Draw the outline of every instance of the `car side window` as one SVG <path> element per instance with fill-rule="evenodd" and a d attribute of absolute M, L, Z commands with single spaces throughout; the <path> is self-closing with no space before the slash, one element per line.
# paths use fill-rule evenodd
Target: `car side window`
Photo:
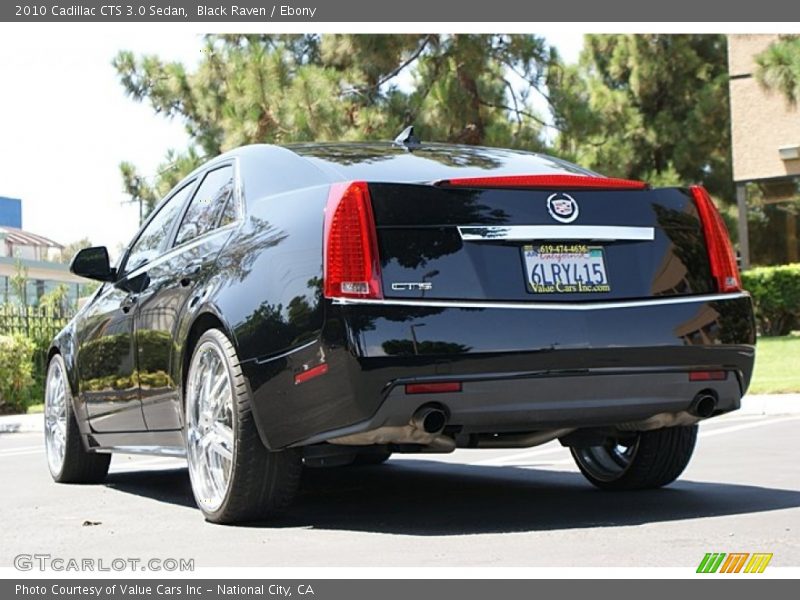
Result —
<path fill-rule="evenodd" d="M 129 272 L 141 266 L 160 255 L 163 251 L 167 242 L 167 238 L 173 224 L 193 187 L 193 182 L 190 182 L 174 194 L 160 207 L 155 215 L 141 233 L 128 254 L 124 268 L 125 272 Z"/>
<path fill-rule="evenodd" d="M 208 172 L 199 186 L 186 211 L 178 231 L 175 242 L 176 246 L 187 242 L 235 219 L 235 212 L 231 218 L 229 206 L 235 211 L 234 185 L 234 169 L 230 164 Z"/>
<path fill-rule="evenodd" d="M 238 214 L 237 202 L 235 194 L 231 194 L 226 203 L 222 212 L 219 224 L 219 228 L 236 221 Z"/>

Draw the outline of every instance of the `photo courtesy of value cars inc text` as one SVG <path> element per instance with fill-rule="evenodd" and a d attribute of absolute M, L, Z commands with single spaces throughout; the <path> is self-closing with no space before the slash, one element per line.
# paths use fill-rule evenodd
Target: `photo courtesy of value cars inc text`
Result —
<path fill-rule="evenodd" d="M 800 578 L 800 466 L 796 442 L 800 419 L 800 21 L 786 0 L 720 4 L 707 1 L 458 2 L 347 0 L 17 0 L 0 6 L 0 482 L 0 600 L 177 599 L 462 600 L 607 595 L 673 600 L 713 584 L 719 594 L 757 592 L 758 600 L 789 596 L 779 585 Z"/>
<path fill-rule="evenodd" d="M 21 584 L 14 585 L 14 595 L 21 598 L 49 596 L 61 597 L 102 598 L 117 596 L 125 598 L 140 598 L 161 597 L 173 600 L 177 598 L 198 598 L 206 595 L 272 597 L 285 599 L 296 597 L 312 597 L 316 595 L 311 583 L 287 584 L 265 584 L 250 585 L 232 584 L 198 585 L 194 583 L 148 584 L 126 583 L 116 583 L 87 585 L 63 583 L 31 584 Z"/>

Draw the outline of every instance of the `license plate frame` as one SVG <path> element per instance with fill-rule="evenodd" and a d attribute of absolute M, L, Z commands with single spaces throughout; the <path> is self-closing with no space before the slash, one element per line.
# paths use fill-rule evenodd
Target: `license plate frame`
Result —
<path fill-rule="evenodd" d="M 603 246 L 583 244 L 567 244 L 549 243 L 547 244 L 527 244 L 521 247 L 521 252 L 526 288 L 529 293 L 540 295 L 563 294 L 585 294 L 608 293 L 612 290 L 609 280 L 605 249 Z"/>

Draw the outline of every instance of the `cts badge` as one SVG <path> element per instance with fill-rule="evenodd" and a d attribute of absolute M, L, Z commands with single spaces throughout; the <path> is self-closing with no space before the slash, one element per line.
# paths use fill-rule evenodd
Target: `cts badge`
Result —
<path fill-rule="evenodd" d="M 391 287 L 393 291 L 424 291 L 431 290 L 433 286 L 431 282 L 402 282 L 398 283 L 392 283 Z"/>
<path fill-rule="evenodd" d="M 559 192 L 549 196 L 547 200 L 547 208 L 550 215 L 553 219 L 562 223 L 571 223 L 579 216 L 579 208 L 577 202 L 568 194 Z"/>

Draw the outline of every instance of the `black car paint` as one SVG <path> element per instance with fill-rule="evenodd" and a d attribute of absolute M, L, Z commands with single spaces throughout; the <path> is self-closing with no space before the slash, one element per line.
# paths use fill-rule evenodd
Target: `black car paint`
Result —
<path fill-rule="evenodd" d="M 455 226 L 486 226 L 555 224 L 547 212 L 546 201 L 552 190 L 449 189 L 431 186 L 375 184 L 371 186 L 372 198 L 380 248 L 384 293 L 388 297 L 443 299 L 528 301 L 532 299 L 520 270 L 521 242 L 463 242 Z M 603 244 L 611 292 L 587 295 L 582 293 L 538 294 L 536 300 L 565 302 L 711 293 L 713 289 L 700 221 L 694 204 L 688 192 L 678 189 L 654 190 L 574 190 L 569 193 L 580 204 L 580 213 L 573 225 L 652 227 L 656 233 L 654 241 L 629 241 Z M 432 284 L 431 290 L 393 291 L 390 282 L 423 281 Z"/>
<path fill-rule="evenodd" d="M 153 266 L 144 268 L 149 283 L 138 293 L 132 316 L 121 311 L 127 292 L 124 279 L 104 286 L 55 340 L 53 349 L 65 357 L 80 425 L 90 447 L 180 445 L 182 382 L 198 326 L 219 325 L 232 337 L 251 390 L 256 421 L 264 443 L 273 449 L 320 440 L 320 435 L 369 420 L 396 381 L 516 373 L 556 376 L 578 370 L 588 373 L 623 367 L 631 371 L 687 370 L 712 367 L 731 369 L 745 392 L 752 370 L 755 335 L 750 299 L 745 296 L 636 308 L 620 306 L 589 311 L 398 305 L 342 305 L 322 298 L 322 225 L 330 183 L 349 179 L 370 181 L 383 256 L 384 291 L 388 297 L 405 295 L 385 289 L 403 263 L 401 244 L 392 239 L 392 227 L 409 225 L 396 207 L 406 207 L 436 229 L 449 224 L 484 224 L 498 218 L 495 206 L 487 213 L 478 208 L 466 222 L 446 211 L 437 215 L 434 203 L 416 203 L 409 190 L 424 194 L 431 186 L 414 185 L 458 177 L 530 173 L 590 173 L 552 158 L 501 150 L 431 145 L 413 154 L 386 144 L 259 146 L 241 148 L 199 168 L 186 181 L 226 161 L 236 162 L 243 215 L 233 226 L 211 233 L 190 248 L 177 248 Z M 117 405 L 113 396 L 92 395 L 86 388 L 87 375 L 78 348 L 113 325 L 130 332 L 130 355 L 142 365 L 144 331 L 170 332 L 165 363 L 149 366 L 168 373 L 168 384 L 157 389 L 143 388 Z M 451 190 L 452 198 L 474 197 L 477 206 L 507 203 L 503 218 L 539 222 L 544 216 L 507 193 L 501 197 L 492 191 Z M 695 209 L 684 192 L 656 192 L 660 207 L 696 221 Z M 684 261 L 696 284 L 680 293 L 707 294 L 708 262 L 702 253 Z M 518 262 L 516 275 L 502 278 L 508 287 L 495 300 L 548 302 L 525 294 Z M 330 366 L 328 374 L 296 386 L 294 374 L 324 361 Z M 626 202 L 630 223 L 653 222 L 653 210 Z M 656 292 L 644 276 L 622 296 L 649 296 Z M 619 220 L 588 203 L 583 218 L 612 223 Z M 181 285 L 183 268 L 201 258 L 202 263 L 187 285 Z M 436 257 L 427 256 L 423 274 L 436 269 Z M 498 260 L 507 262 L 509 248 L 497 244 Z M 663 232 L 657 241 L 665 252 L 672 242 Z M 558 296 L 558 302 L 601 300 Z M 536 205 L 537 194 L 527 193 L 528 206 Z M 116 374 L 122 376 L 129 367 L 121 362 Z M 161 324 L 155 316 L 169 312 Z M 416 242 L 425 247 L 424 233 Z"/>
<path fill-rule="evenodd" d="M 611 370 L 620 373 L 654 373 L 723 368 L 735 374 L 742 394 L 749 384 L 754 356 L 755 330 L 749 297 L 735 299 L 637 307 L 600 308 L 594 311 L 437 307 L 390 305 L 338 305 L 328 302 L 325 329 L 320 342 L 274 361 L 245 363 L 242 368 L 249 378 L 265 441 L 276 448 L 316 438 L 318 433 L 338 430 L 368 420 L 398 381 L 432 380 L 501 379 L 509 374 L 520 377 L 556 377 L 576 374 L 599 374 Z M 296 386 L 291 375 L 318 361 L 322 350 L 330 367 L 327 375 Z M 425 402 L 421 397 L 408 396 L 406 410 L 408 417 Z M 458 396 L 438 395 L 440 403 L 458 402 Z M 687 407 L 693 397 L 685 397 Z"/>

